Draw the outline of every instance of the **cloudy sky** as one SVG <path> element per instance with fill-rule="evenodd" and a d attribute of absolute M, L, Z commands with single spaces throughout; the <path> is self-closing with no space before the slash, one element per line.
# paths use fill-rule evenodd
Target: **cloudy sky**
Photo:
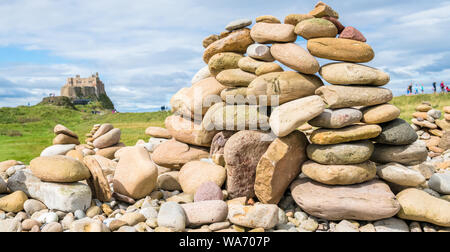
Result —
<path fill-rule="evenodd" d="M 193 75 L 204 66 L 202 41 L 205 36 L 223 31 L 226 24 L 235 19 L 246 18 L 254 19 L 261 15 L 271 14 L 283 20 L 286 15 L 294 13 L 308 13 L 314 6 L 317 0 L 287 0 L 279 1 L 233 0 L 221 1 L 199 0 L 38 0 L 1 0 L 0 5 L 0 106 L 34 105 L 50 93 L 58 93 L 68 77 L 78 74 L 86 77 L 98 71 L 109 95 L 120 112 L 150 111 L 163 105 L 168 105 L 171 96 L 182 87 L 189 86 Z M 403 95 L 409 82 L 423 83 L 429 93 L 433 82 L 450 81 L 450 1 L 430 0 L 413 1 L 399 0 L 349 0 L 343 1 L 329 0 L 325 2 L 339 12 L 344 25 L 353 26 L 362 31 L 376 52 L 376 58 L 367 65 L 381 68 L 390 73 L 392 81 L 388 86 L 397 95 Z M 305 41 L 299 40 L 299 45 L 306 46 Z"/>

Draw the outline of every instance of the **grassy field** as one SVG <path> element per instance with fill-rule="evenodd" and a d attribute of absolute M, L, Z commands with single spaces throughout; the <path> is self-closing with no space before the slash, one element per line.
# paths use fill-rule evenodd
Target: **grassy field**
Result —
<path fill-rule="evenodd" d="M 164 119 L 170 114 L 166 112 L 142 113 L 122 113 L 116 114 L 94 115 L 87 113 L 80 107 L 78 111 L 70 109 L 46 105 L 46 106 L 21 107 L 13 108 L 0 108 L 0 161 L 11 159 L 19 160 L 27 163 L 35 157 L 39 156 L 40 152 L 46 147 L 51 145 L 54 136 L 53 131 L 53 127 L 57 124 L 63 124 L 78 134 L 84 143 L 85 134 L 89 132 L 94 124 L 107 123 L 111 123 L 117 128 L 122 129 L 122 141 L 127 145 L 134 145 L 138 139 L 148 140 L 144 133 L 146 128 L 150 126 L 164 126 Z M 441 110 L 445 106 L 450 106 L 450 95 L 446 94 L 434 95 L 403 96 L 394 98 L 392 103 L 402 109 L 401 119 L 402 118 L 410 122 L 416 106 L 424 101 L 428 101 L 432 103 L 434 108 Z"/>

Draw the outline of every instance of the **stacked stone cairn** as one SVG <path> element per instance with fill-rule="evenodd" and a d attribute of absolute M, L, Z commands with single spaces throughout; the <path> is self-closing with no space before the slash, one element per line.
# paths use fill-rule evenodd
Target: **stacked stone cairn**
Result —
<path fill-rule="evenodd" d="M 442 116 L 442 111 L 433 109 L 431 102 L 424 102 L 416 107 L 416 112 L 413 114 L 412 125 L 411 125 L 416 131 L 421 140 L 425 141 L 429 152 L 429 156 L 432 158 L 441 156 L 444 152 L 450 148 L 448 144 L 448 140 L 450 132 L 450 126 L 448 116 L 442 120 L 440 120 Z M 449 108 L 445 107 L 444 110 Z M 441 137 L 443 139 L 441 142 Z"/>
<path fill-rule="evenodd" d="M 193 77 L 192 86 L 181 89 L 170 101 L 174 114 L 166 119 L 165 128 L 151 127 L 145 131 L 152 138 L 147 142 L 140 139 L 135 146 L 119 147 L 120 131 L 108 124 L 96 125 L 88 138 L 88 145 L 70 146 L 35 159 L 26 167 L 15 161 L 1 162 L 0 168 L 9 171 L 0 182 L 0 193 L 9 195 L 0 198 L 0 231 L 47 231 L 192 232 L 314 232 L 350 232 L 435 231 L 450 228 L 449 174 L 444 171 L 436 172 L 434 165 L 450 163 L 450 151 L 427 163 L 427 149 L 410 125 L 398 118 L 400 111 L 391 104 L 392 91 L 381 87 L 389 82 L 389 76 L 380 70 L 359 64 L 371 61 L 375 54 L 362 34 L 353 27 L 345 27 L 338 21 L 339 13 L 320 1 L 309 14 L 293 14 L 286 17 L 284 24 L 274 16 L 261 16 L 250 30 L 251 20 L 240 20 L 230 23 L 220 35 L 211 35 L 203 41 L 205 48 L 203 59 L 207 65 Z M 308 51 L 295 43 L 299 35 L 308 41 Z M 321 67 L 315 57 L 337 61 Z M 317 73 L 331 85 L 325 85 Z"/>

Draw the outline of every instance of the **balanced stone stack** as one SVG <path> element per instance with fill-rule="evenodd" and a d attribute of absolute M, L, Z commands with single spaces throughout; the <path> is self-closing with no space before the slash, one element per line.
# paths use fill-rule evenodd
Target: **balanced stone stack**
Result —
<path fill-rule="evenodd" d="M 91 138 L 87 139 L 89 145 L 93 147 L 96 154 L 105 157 L 109 159 L 115 159 L 115 153 L 119 150 L 126 146 L 122 143 L 120 143 L 121 134 L 121 130 L 115 127 L 111 124 L 107 123 L 105 124 L 101 124 L 92 136 Z M 95 129 L 98 125 L 94 126 L 94 130 Z"/>
<path fill-rule="evenodd" d="M 416 111 L 413 115 L 412 126 L 416 131 L 421 140 L 425 141 L 426 144 L 429 151 L 429 157 L 433 158 L 441 155 L 450 147 L 446 146 L 445 139 L 444 134 L 449 135 L 445 132 L 450 130 L 450 128 L 448 128 L 448 124 L 445 119 L 443 120 L 439 120 L 442 116 L 442 112 L 433 108 L 431 103 L 427 102 L 423 102 L 423 103 L 416 107 Z M 444 136 L 444 138 L 441 145 L 441 140 Z"/>
<path fill-rule="evenodd" d="M 95 148 L 93 144 L 94 139 L 93 137 L 100 127 L 102 125 L 98 124 L 95 124 L 97 125 L 94 125 L 90 132 L 86 134 L 86 141 L 85 139 L 87 146 L 85 146 L 89 149 L 94 150 Z"/>

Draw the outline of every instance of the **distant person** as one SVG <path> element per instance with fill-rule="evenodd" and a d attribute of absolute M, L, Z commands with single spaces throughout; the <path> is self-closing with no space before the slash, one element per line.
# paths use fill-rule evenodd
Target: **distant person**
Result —
<path fill-rule="evenodd" d="M 441 92 L 444 93 L 445 91 L 445 85 L 443 81 L 442 81 L 440 85 L 441 87 Z"/>
<path fill-rule="evenodd" d="M 419 89 L 417 84 L 416 83 L 415 90 L 415 95 L 418 95 L 419 93 Z"/>
<path fill-rule="evenodd" d="M 433 92 L 436 93 L 437 93 L 437 84 L 435 81 L 433 84 Z"/>
<path fill-rule="evenodd" d="M 446 88 L 447 93 L 449 93 L 450 91 L 450 89 L 448 85 Z"/>
<path fill-rule="evenodd" d="M 421 93 L 424 94 L 425 90 L 424 89 L 424 85 L 422 83 L 421 88 Z"/>
<path fill-rule="evenodd" d="M 410 85 L 408 87 L 408 95 L 412 95 L 413 93 L 413 85 L 411 82 Z"/>

